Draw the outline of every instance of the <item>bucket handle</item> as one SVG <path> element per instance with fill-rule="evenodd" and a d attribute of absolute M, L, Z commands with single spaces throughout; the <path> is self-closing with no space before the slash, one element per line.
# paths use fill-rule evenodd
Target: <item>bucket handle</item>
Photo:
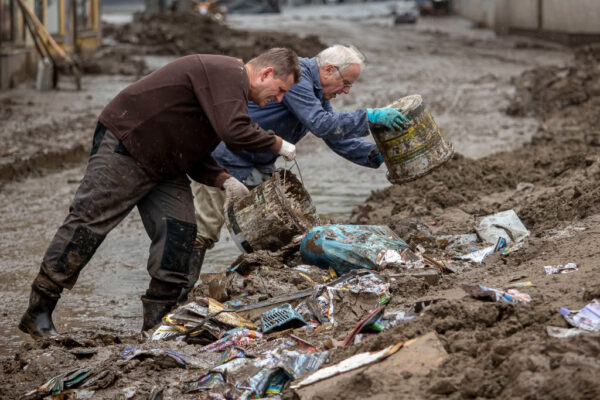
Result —
<path fill-rule="evenodd" d="M 299 165 L 296 160 L 294 158 L 292 167 L 295 165 L 299 175 L 302 185 L 304 186 L 304 184 L 301 172 Z M 288 161 L 285 161 L 284 165 L 283 184 L 284 186 L 285 184 L 287 168 Z"/>

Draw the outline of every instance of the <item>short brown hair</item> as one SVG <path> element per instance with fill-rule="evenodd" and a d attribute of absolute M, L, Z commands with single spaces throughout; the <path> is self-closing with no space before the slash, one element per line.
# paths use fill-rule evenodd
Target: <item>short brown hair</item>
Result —
<path fill-rule="evenodd" d="M 293 74 L 295 84 L 300 81 L 301 73 L 301 69 L 299 65 L 297 54 L 293 50 L 286 48 L 272 48 L 250 60 L 248 63 L 249 64 L 256 68 L 263 68 L 272 67 L 274 71 L 274 77 L 280 79 L 285 79 L 291 74 Z"/>

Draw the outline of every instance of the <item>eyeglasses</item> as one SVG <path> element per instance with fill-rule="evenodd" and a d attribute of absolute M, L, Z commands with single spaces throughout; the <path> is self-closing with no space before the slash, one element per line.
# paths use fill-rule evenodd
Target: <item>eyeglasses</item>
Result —
<path fill-rule="evenodd" d="M 334 67 L 337 71 L 340 77 L 342 78 L 343 84 L 345 88 L 351 88 L 353 85 L 354 84 L 350 82 L 344 78 L 339 68 L 340 67 L 335 66 Z"/>

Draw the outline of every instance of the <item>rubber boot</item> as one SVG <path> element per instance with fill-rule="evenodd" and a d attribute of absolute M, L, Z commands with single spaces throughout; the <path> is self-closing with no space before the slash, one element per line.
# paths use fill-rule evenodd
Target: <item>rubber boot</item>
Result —
<path fill-rule="evenodd" d="M 18 327 L 22 331 L 28 334 L 34 338 L 43 338 L 58 335 L 52 320 L 52 313 L 58 301 L 58 297 L 52 297 L 44 295 L 33 289 L 32 290 L 30 296 L 29 304 L 28 308 L 22 317 Z"/>
<path fill-rule="evenodd" d="M 192 256 L 190 262 L 190 272 L 188 277 L 188 281 L 182 289 L 182 291 L 178 299 L 177 303 L 181 305 L 187 302 L 188 295 L 194 287 L 199 278 L 200 273 L 206 251 L 206 248 L 195 248 Z"/>
<path fill-rule="evenodd" d="M 141 298 L 143 306 L 143 322 L 142 331 L 148 330 L 152 328 L 161 322 L 163 316 L 165 315 L 175 306 L 176 302 L 175 300 L 151 299 L 146 296 L 142 296 Z"/>

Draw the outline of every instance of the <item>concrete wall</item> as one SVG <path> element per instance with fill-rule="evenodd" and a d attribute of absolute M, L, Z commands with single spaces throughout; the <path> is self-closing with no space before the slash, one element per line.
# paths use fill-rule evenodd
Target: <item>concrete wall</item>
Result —
<path fill-rule="evenodd" d="M 456 13 L 490 28 L 498 30 L 510 29 L 533 30 L 539 30 L 556 33 L 575 34 L 585 34 L 600 35 L 600 0 L 454 0 L 455 9 Z"/>
<path fill-rule="evenodd" d="M 513 28 L 528 29 L 537 29 L 539 16 L 538 9 L 538 0 L 509 0 L 507 5 L 508 11 L 509 26 Z"/>
<path fill-rule="evenodd" d="M 572 33 L 581 33 L 596 34 L 600 33 L 600 0 L 543 0 L 543 13 L 543 29 L 553 31 Z"/>

